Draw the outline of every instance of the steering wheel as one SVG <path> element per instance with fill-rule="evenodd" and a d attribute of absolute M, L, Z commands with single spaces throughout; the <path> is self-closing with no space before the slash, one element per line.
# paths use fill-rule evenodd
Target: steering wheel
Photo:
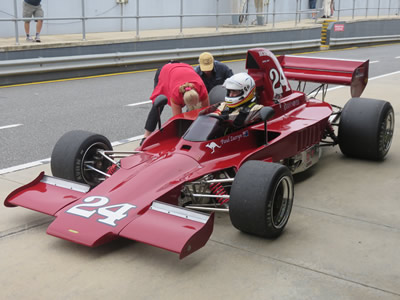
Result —
<path fill-rule="evenodd" d="M 217 119 L 221 121 L 225 121 L 227 119 L 225 118 L 221 115 L 210 113 L 212 114 L 208 114 L 209 117 L 212 117 Z"/>

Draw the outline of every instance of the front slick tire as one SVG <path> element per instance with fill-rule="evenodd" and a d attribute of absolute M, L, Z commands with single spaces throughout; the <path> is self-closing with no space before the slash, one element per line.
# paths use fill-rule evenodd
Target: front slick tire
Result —
<path fill-rule="evenodd" d="M 372 160 L 383 160 L 389 151 L 394 133 L 394 112 L 392 106 L 389 102 L 380 100 L 361 98 L 352 98 L 347 102 L 342 111 L 340 119 L 338 135 L 340 148 L 342 153 L 347 156 Z"/>
<path fill-rule="evenodd" d="M 101 135 L 79 130 L 66 132 L 58 141 L 54 147 L 51 157 L 51 169 L 53 176 L 77 182 L 85 183 L 93 187 L 102 182 L 105 178 L 105 176 L 93 170 L 94 168 L 103 172 L 106 172 L 111 163 L 97 152 L 100 150 L 112 150 L 111 144 L 107 138 Z"/>
<path fill-rule="evenodd" d="M 256 161 L 247 161 L 239 170 L 232 185 L 229 204 L 229 212 L 231 221 L 234 227 L 243 232 L 267 238 L 276 238 L 281 234 L 288 221 L 292 209 L 294 194 L 294 189 L 293 178 L 287 167 L 279 164 Z"/>

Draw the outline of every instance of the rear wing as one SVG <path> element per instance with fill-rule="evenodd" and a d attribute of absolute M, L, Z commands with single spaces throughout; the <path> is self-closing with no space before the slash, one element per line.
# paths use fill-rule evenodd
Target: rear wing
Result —
<path fill-rule="evenodd" d="M 324 84 L 346 85 L 351 87 L 351 97 L 360 97 L 365 88 L 368 81 L 369 65 L 369 60 L 365 61 L 318 58 L 294 56 L 288 56 L 284 55 L 277 58 L 287 79 L 303 82 L 312 82 Z"/>

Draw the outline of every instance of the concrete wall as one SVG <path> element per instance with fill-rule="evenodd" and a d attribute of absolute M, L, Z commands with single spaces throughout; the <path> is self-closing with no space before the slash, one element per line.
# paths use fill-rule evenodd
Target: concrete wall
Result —
<path fill-rule="evenodd" d="M 372 43 L 377 40 L 382 41 L 386 39 L 389 41 L 396 41 L 400 40 L 400 18 L 395 18 L 391 19 L 387 19 L 383 21 L 379 20 L 366 20 L 354 22 L 333 22 L 329 24 L 327 31 L 327 44 L 334 46 L 345 44 L 348 45 L 352 43 L 356 44 L 365 43 Z"/>
<path fill-rule="evenodd" d="M 121 4 L 117 4 L 115 0 L 43 0 L 42 4 L 45 14 L 45 18 L 53 18 L 82 17 L 82 1 L 85 5 L 85 15 L 89 17 L 98 16 L 110 17 L 115 16 L 137 16 L 137 1 L 139 1 L 139 16 L 162 15 L 176 15 L 180 13 L 180 6 L 182 1 L 184 14 L 214 14 L 218 10 L 222 14 L 237 12 L 238 0 L 130 0 L 121 8 Z M 82 32 L 82 22 L 78 20 L 46 20 L 41 34 L 65 34 Z M 269 5 L 264 7 L 264 11 L 273 12 L 274 1 L 276 5 L 275 10 L 277 14 L 275 18 L 276 22 L 295 19 L 296 0 L 269 0 Z M 397 0 L 356 0 L 355 5 L 361 9 L 356 10 L 355 15 L 366 15 L 365 7 L 378 7 L 379 1 L 382 8 L 380 15 L 388 15 L 391 6 L 391 14 L 398 12 L 399 4 Z M 177 16 L 173 18 L 158 18 L 140 19 L 139 30 L 165 28 L 179 28 L 181 22 Z M 121 20 L 87 20 L 86 25 L 86 32 L 112 32 L 121 30 Z M 1 0 L 0 11 L 0 19 L 9 19 L 15 16 L 14 2 L 16 5 L 17 17 L 22 17 L 22 0 Z M 183 27 L 192 27 L 217 26 L 216 17 L 190 17 L 184 18 Z M 15 37 L 15 23 L 11 21 L 0 21 L 0 37 Z M 341 16 L 347 16 L 352 15 L 353 1 L 347 0 L 335 0 L 336 6 L 342 9 Z M 136 31 L 136 19 L 125 19 L 122 26 L 123 31 Z M 233 24 L 231 15 L 218 18 L 218 26 Z M 299 0 L 301 10 L 308 9 L 308 0 Z M 23 23 L 18 21 L 18 31 L 20 36 L 24 35 Z M 254 1 L 250 0 L 249 13 L 255 13 Z M 369 10 L 368 15 L 377 15 L 377 9 Z M 322 7 L 322 0 L 318 0 L 316 8 Z M 268 22 L 272 23 L 272 16 L 268 16 Z M 254 20 L 257 16 L 251 16 L 250 21 Z M 307 14 L 301 17 L 306 18 Z"/>

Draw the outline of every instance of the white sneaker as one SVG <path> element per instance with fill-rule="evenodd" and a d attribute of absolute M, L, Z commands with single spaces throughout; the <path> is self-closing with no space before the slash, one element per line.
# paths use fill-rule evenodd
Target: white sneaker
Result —
<path fill-rule="evenodd" d="M 26 39 L 27 42 L 32 42 L 35 41 L 31 38 L 33 37 L 27 36 Z"/>

